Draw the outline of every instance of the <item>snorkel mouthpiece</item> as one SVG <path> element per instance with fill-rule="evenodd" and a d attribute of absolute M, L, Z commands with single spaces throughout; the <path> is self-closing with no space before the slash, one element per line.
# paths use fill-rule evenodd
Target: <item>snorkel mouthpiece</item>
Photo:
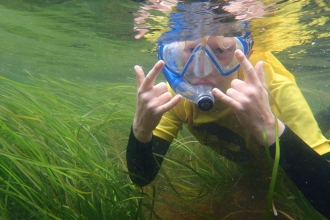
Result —
<path fill-rule="evenodd" d="M 212 93 L 213 86 L 209 84 L 200 84 L 193 86 L 196 94 L 195 95 L 195 102 L 200 110 L 204 111 L 208 111 L 212 109 L 214 104 L 215 99 Z"/>
<path fill-rule="evenodd" d="M 214 102 L 211 97 L 207 96 L 202 96 L 199 100 L 197 104 L 199 109 L 203 111 L 208 111 L 212 109 L 214 104 Z"/>
<path fill-rule="evenodd" d="M 215 101 L 214 97 L 212 93 L 213 86 L 209 84 L 202 84 L 192 85 L 182 78 L 171 73 L 170 72 L 165 66 L 163 70 L 164 75 L 171 87 L 175 92 L 175 93 L 179 94 L 183 97 L 197 104 L 198 108 L 203 111 L 208 111 L 212 109 Z"/>
<path fill-rule="evenodd" d="M 213 85 L 205 84 L 192 85 L 187 82 L 183 79 L 182 82 L 176 86 L 172 85 L 170 81 L 169 80 L 170 85 L 174 91 L 178 94 L 182 95 L 185 98 L 197 104 L 198 108 L 203 111 L 208 111 L 212 109 L 214 104 L 215 99 L 214 98 L 212 94 Z"/>

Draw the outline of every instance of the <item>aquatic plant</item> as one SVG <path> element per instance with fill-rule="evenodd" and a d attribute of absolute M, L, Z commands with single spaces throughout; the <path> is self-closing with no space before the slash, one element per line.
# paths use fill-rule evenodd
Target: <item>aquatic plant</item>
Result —
<path fill-rule="evenodd" d="M 253 205 L 244 207 L 244 203 L 237 203 L 237 207 L 242 206 L 236 210 L 228 211 L 226 216 L 220 217 L 218 210 L 227 208 L 226 204 L 235 202 L 235 193 L 239 197 L 251 196 L 248 184 L 246 187 L 243 178 L 245 171 L 234 163 L 219 155 L 210 148 L 201 146 L 185 129 L 182 135 L 174 142 L 166 156 L 159 175 L 153 185 L 158 191 L 154 197 L 161 198 L 161 202 L 156 201 L 155 210 L 156 213 L 160 212 L 164 215 L 169 217 L 164 219 L 171 219 L 174 215 L 170 213 L 178 214 L 180 209 L 183 214 L 190 217 L 181 216 L 182 219 L 244 219 L 248 216 L 257 219 L 270 219 L 277 215 L 284 219 L 324 219 L 310 204 L 278 165 L 279 155 L 279 150 L 275 160 L 266 155 L 267 151 L 265 151 L 265 157 L 263 163 L 265 167 L 270 166 L 266 171 L 266 175 L 265 184 L 260 187 L 259 192 L 256 192 L 255 199 L 262 201 Z M 277 151 L 280 147 L 277 138 Z M 164 213 L 164 205 L 168 211 Z M 226 196 L 233 193 L 233 197 Z M 168 204 L 163 204 L 166 199 Z M 185 209 L 180 208 L 184 205 Z M 251 197 L 245 199 L 251 199 Z"/>
<path fill-rule="evenodd" d="M 173 143 L 167 155 L 157 178 L 151 185 L 142 189 L 137 188 L 130 182 L 126 168 L 125 151 L 129 131 L 134 114 L 135 87 L 130 85 L 95 82 L 90 81 L 75 83 L 64 79 L 32 74 L 27 72 L 26 76 L 21 76 L 19 82 L 9 78 L 17 78 L 11 73 L 2 71 L 1 82 L 0 122 L 1 129 L 0 142 L 0 194 L 3 199 L 0 202 L 0 216 L 4 219 L 18 218 L 49 219 L 169 219 L 179 213 L 182 219 L 215 219 L 215 211 L 224 200 L 224 193 L 233 191 L 241 181 L 240 168 L 211 149 L 200 145 L 185 128 Z M 309 204 L 286 176 L 279 168 L 275 186 L 271 188 L 275 206 L 278 212 L 289 219 L 323 219 Z M 243 210 L 229 213 L 224 219 L 255 212 L 265 216 L 267 207 L 260 209 Z"/>
<path fill-rule="evenodd" d="M 0 123 L 1 128 L 0 143 L 0 194 L 2 199 L 0 203 L 0 216 L 4 219 L 50 219 L 144 219 L 142 209 L 143 204 L 140 199 L 142 195 L 129 181 L 124 160 L 125 146 L 130 127 L 134 104 L 127 97 L 135 98 L 131 93 L 134 87 L 117 84 L 112 85 L 100 82 L 93 84 L 89 83 L 83 86 L 66 80 L 43 76 L 21 76 L 21 82 L 11 80 L 3 75 L 11 77 L 11 73 L 2 72 L 1 83 Z"/>

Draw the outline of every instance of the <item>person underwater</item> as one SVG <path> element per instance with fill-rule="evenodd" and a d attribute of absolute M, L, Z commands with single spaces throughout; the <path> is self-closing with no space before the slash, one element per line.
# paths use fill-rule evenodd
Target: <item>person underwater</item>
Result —
<path fill-rule="evenodd" d="M 145 186 L 154 180 L 158 172 L 171 143 L 181 129 L 183 125 L 187 126 L 192 135 L 202 144 L 211 148 L 220 155 L 248 169 L 260 179 L 265 175 L 270 175 L 264 172 L 265 148 L 264 131 L 266 135 L 267 145 L 273 153 L 276 138 L 275 133 L 277 123 L 280 137 L 281 148 L 293 149 L 292 143 L 300 143 L 294 151 L 287 151 L 287 155 L 281 155 L 282 160 L 289 166 L 282 165 L 296 184 L 304 192 L 302 180 L 313 180 L 317 172 L 311 172 L 310 165 L 321 167 L 329 162 L 320 156 L 330 152 L 329 141 L 323 136 L 311 111 L 296 83 L 293 75 L 269 52 L 252 51 L 253 39 L 249 31 L 233 32 L 238 36 L 226 36 L 228 30 L 235 30 L 239 27 L 245 27 L 249 24 L 245 22 L 236 22 L 234 26 L 230 26 L 227 18 L 221 22 L 214 23 L 214 17 L 219 18 L 219 12 L 215 14 L 209 2 L 198 2 L 179 6 L 182 11 L 172 14 L 172 30 L 163 34 L 158 42 L 158 61 L 150 72 L 145 76 L 141 67 L 135 66 L 138 87 L 136 112 L 128 142 L 126 155 L 128 168 L 131 180 L 138 186 Z M 325 204 L 329 204 L 329 197 L 323 197 L 315 202 L 315 197 L 310 193 L 304 193 L 317 210 L 325 216 L 330 216 Z M 317 176 L 322 184 L 318 190 L 323 191 L 329 186 L 329 175 Z M 154 84 L 157 76 L 162 69 L 168 83 Z M 308 158 L 311 155 L 321 160 L 309 160 L 311 164 L 301 164 L 302 160 L 292 160 L 292 157 Z M 310 175 L 297 177 L 296 172 L 289 172 L 292 167 L 301 166 L 303 171 L 298 172 L 299 176 L 308 170 Z M 187 18 L 193 18 L 195 25 L 189 29 L 183 24 Z M 251 199 L 245 202 L 254 202 Z M 304 154 L 307 150 L 310 154 Z M 290 152 L 296 152 L 293 156 Z"/>

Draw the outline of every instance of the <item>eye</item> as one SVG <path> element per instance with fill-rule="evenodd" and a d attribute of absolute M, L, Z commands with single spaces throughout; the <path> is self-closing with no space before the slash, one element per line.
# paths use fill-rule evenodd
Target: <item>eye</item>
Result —
<path fill-rule="evenodd" d="M 218 48 L 217 47 L 216 52 L 222 54 L 220 53 L 224 53 L 224 50 L 220 48 Z"/>

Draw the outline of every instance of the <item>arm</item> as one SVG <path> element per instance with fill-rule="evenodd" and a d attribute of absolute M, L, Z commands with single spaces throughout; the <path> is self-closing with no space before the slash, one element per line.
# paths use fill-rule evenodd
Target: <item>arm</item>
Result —
<path fill-rule="evenodd" d="M 328 107 L 328 108 L 322 111 L 317 113 L 315 116 L 316 121 L 317 121 L 320 128 L 322 132 L 323 133 L 328 132 L 326 131 L 330 130 L 330 107 Z"/>
<path fill-rule="evenodd" d="M 329 162 L 304 142 L 292 131 L 279 120 L 278 120 L 281 150 L 280 159 L 280 165 L 301 191 L 316 209 L 328 218 L 330 217 L 330 210 L 328 206 L 330 203 L 330 167 Z M 274 116 L 270 108 L 267 93 L 265 89 L 265 83 L 262 66 L 259 61 L 254 69 L 241 52 L 236 51 L 235 55 L 239 61 L 244 72 L 246 82 L 232 82 L 232 87 L 226 91 L 226 94 L 216 89 L 212 90 L 215 97 L 228 105 L 233 109 L 242 125 L 247 129 L 263 144 L 262 129 L 265 129 L 268 142 L 270 146 L 270 150 L 274 157 L 275 145 L 275 123 Z M 329 121 L 329 112 L 326 111 L 321 114 L 328 116 L 319 121 Z M 328 125 L 323 128 L 329 127 L 329 123 Z"/>
<path fill-rule="evenodd" d="M 151 142 L 144 143 L 140 142 L 134 135 L 133 131 L 131 130 L 127 147 L 126 157 L 128 169 L 132 182 L 141 187 L 142 187 L 152 182 L 155 178 L 158 172 L 163 161 L 163 157 L 155 156 L 154 153 L 161 155 L 165 155 L 170 145 L 170 142 L 156 136 L 152 136 Z"/>
<path fill-rule="evenodd" d="M 315 114 L 315 118 L 319 126 L 322 133 L 326 133 L 326 132 L 330 131 L 330 107 L 328 107 L 328 108 Z M 326 159 L 330 161 L 330 152 L 328 153 L 321 155 Z"/>
<path fill-rule="evenodd" d="M 290 128 L 286 127 L 284 132 L 280 137 L 280 159 L 279 164 L 281 167 L 304 195 L 314 208 L 327 218 L 330 218 L 330 211 L 329 207 L 330 201 L 330 162 L 328 161 L 317 153 L 298 137 Z M 275 156 L 275 144 L 272 144 L 269 149 L 273 159 Z"/>
<path fill-rule="evenodd" d="M 137 98 L 136 111 L 127 147 L 126 156 L 128 168 L 131 180 L 136 184 L 140 186 L 144 186 L 150 183 L 155 177 L 159 171 L 159 167 L 163 160 L 163 157 L 156 157 L 153 153 L 165 155 L 169 147 L 170 143 L 153 135 L 153 131 L 159 123 L 164 113 L 171 109 L 180 102 L 181 96 L 177 95 L 173 99 L 171 93 L 168 92 L 165 82 L 154 85 L 156 78 L 164 65 L 164 61 L 158 61 L 150 72 L 145 76 L 141 66 L 135 66 L 134 68 L 136 73 L 137 85 Z"/>

